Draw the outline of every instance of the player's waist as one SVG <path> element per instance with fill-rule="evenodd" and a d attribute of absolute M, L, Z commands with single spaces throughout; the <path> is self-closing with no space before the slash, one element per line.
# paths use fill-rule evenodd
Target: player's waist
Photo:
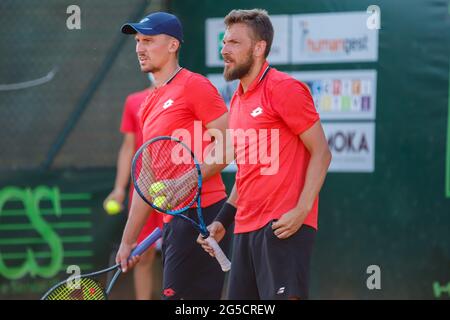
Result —
<path fill-rule="evenodd" d="M 254 211 L 245 211 L 245 209 L 239 210 L 239 208 L 237 214 L 236 212 L 234 234 L 245 233 L 255 231 L 260 229 L 267 225 L 270 221 L 277 220 L 284 214 L 289 211 L 289 210 L 261 211 L 256 210 Z M 318 208 L 316 205 L 308 214 L 303 223 L 303 224 L 308 225 L 316 229 L 318 224 Z"/>

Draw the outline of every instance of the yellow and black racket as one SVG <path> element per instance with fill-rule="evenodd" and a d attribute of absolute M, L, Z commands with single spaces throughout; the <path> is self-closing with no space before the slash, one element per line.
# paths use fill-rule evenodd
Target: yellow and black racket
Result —
<path fill-rule="evenodd" d="M 59 283 L 52 287 L 40 300 L 106 300 L 115 282 L 122 272 L 119 263 L 113 266 L 99 271 L 70 278 Z M 140 255 L 144 252 L 156 241 L 161 237 L 162 233 L 159 228 L 155 228 L 155 230 L 138 245 L 131 253 L 130 257 Z M 101 275 L 102 275 L 115 270 L 116 271 L 109 284 L 106 290 L 96 278 Z"/>

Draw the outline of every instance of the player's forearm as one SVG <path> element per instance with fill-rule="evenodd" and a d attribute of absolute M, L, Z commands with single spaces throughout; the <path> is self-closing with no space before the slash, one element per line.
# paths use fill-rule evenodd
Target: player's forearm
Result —
<path fill-rule="evenodd" d="M 224 129 L 222 132 L 224 138 L 216 138 L 217 142 L 211 145 L 209 152 L 207 152 L 206 156 L 203 162 L 200 166 L 201 171 L 203 179 L 206 180 L 219 173 L 226 167 L 234 160 L 234 151 L 229 139 L 225 138 L 227 137 Z"/>
<path fill-rule="evenodd" d="M 132 203 L 129 214 L 122 238 L 122 242 L 130 245 L 135 243 L 138 236 L 142 228 L 147 220 L 148 216 L 151 211 L 151 209 L 139 196 L 134 190 Z"/>
<path fill-rule="evenodd" d="M 331 161 L 331 153 L 327 147 L 319 151 L 314 152 L 311 156 L 309 164 L 307 169 L 304 187 L 298 202 L 297 207 L 305 208 L 308 212 L 312 209 L 314 202 L 317 197 L 324 182 L 325 178 L 329 165 Z"/>
<path fill-rule="evenodd" d="M 234 184 L 231 192 L 229 197 L 228 197 L 227 201 L 221 209 L 217 216 L 216 215 L 215 221 L 217 221 L 221 223 L 224 227 L 226 229 L 234 222 L 236 213 L 237 211 L 237 204 L 236 206 L 237 198 L 237 193 L 236 184 Z"/>
<path fill-rule="evenodd" d="M 223 115 L 207 124 L 206 126 L 207 132 L 211 138 L 211 142 L 205 150 L 204 158 L 200 167 L 203 180 L 207 180 L 220 172 L 229 164 L 234 160 L 234 151 L 230 132 L 227 130 L 228 126 L 228 114 L 224 113 Z"/>
<path fill-rule="evenodd" d="M 200 167 L 203 181 L 207 181 L 209 179 L 222 171 L 227 165 L 228 164 L 201 164 Z"/>
<path fill-rule="evenodd" d="M 227 202 L 234 206 L 235 207 L 237 207 L 237 199 L 238 195 L 236 185 L 236 183 L 234 183 L 233 187 L 227 200 Z"/>

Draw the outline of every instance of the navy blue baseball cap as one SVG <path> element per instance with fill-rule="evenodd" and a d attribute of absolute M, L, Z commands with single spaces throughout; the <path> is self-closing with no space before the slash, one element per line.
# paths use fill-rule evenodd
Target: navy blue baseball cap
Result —
<path fill-rule="evenodd" d="M 146 35 L 151 35 L 166 34 L 176 38 L 181 42 L 183 42 L 183 31 L 181 23 L 178 18 L 174 15 L 164 12 L 157 12 L 146 16 L 138 23 L 127 23 L 123 25 L 121 29 L 122 33 L 129 34 L 133 34 L 140 33 Z"/>

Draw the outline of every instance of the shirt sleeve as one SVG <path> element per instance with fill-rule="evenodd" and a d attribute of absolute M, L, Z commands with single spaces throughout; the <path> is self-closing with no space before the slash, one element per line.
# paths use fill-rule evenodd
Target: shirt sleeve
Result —
<path fill-rule="evenodd" d="M 120 131 L 125 134 L 126 133 L 135 133 L 138 125 L 135 120 L 136 116 L 134 115 L 133 114 L 133 99 L 132 99 L 128 96 L 125 102 L 125 104 L 121 122 Z"/>
<path fill-rule="evenodd" d="M 319 115 L 316 110 L 312 97 L 309 90 L 306 85 L 296 80 L 287 80 L 281 82 L 274 87 L 272 93 L 272 106 L 289 128 L 295 135 L 300 135 L 312 126 L 317 121 L 320 119 Z"/>
<path fill-rule="evenodd" d="M 202 121 L 204 125 L 218 118 L 228 111 L 225 103 L 218 91 L 210 81 L 206 78 L 194 77 L 194 79 L 190 79 L 185 88 L 185 94 L 196 118 Z"/>

